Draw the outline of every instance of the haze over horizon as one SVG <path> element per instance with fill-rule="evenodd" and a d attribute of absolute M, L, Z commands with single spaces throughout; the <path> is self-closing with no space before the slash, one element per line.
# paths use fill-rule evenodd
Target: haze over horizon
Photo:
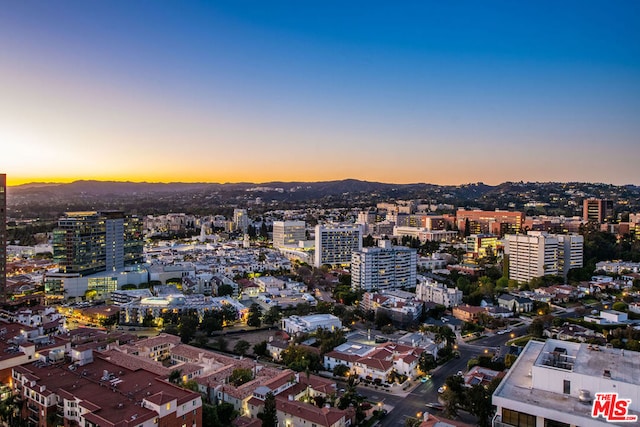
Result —
<path fill-rule="evenodd" d="M 222 1 L 211 4 L 159 1 L 91 3 L 73 0 L 52 3 L 37 0 L 5 3 L 0 19 L 0 135 L 3 148 L 0 167 L 10 186 L 31 182 L 69 182 L 81 179 L 145 182 L 214 182 L 329 181 L 349 178 L 388 183 L 427 183 L 449 185 L 482 182 L 493 185 L 508 181 L 568 182 L 573 181 L 640 185 L 637 167 L 640 151 L 640 2 L 622 1 L 605 5 L 596 1 L 538 2 L 410 2 L 400 5 L 377 2 L 323 2 L 321 6 L 291 2 Z"/>

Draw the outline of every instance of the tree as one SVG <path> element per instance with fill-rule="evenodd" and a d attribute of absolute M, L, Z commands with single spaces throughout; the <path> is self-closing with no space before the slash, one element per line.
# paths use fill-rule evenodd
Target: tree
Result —
<path fill-rule="evenodd" d="M 220 296 L 232 296 L 234 292 L 234 288 L 230 285 L 226 284 L 223 284 L 217 287 L 217 295 Z"/>
<path fill-rule="evenodd" d="M 181 370 L 176 370 L 171 371 L 168 378 L 168 381 L 173 384 L 179 384 L 182 382 L 181 377 L 182 377 Z"/>
<path fill-rule="evenodd" d="M 236 308 L 230 304 L 223 304 L 221 311 L 222 317 L 225 325 L 230 325 L 234 323 L 238 318 L 238 313 Z"/>
<path fill-rule="evenodd" d="M 622 312 L 626 312 L 627 310 L 627 304 L 626 304 L 622 301 L 617 301 L 612 305 L 612 309 L 618 311 Z"/>
<path fill-rule="evenodd" d="M 380 309 L 376 311 L 375 318 L 375 324 L 378 329 L 382 328 L 381 327 L 392 323 L 392 321 L 389 315 L 386 311 Z"/>
<path fill-rule="evenodd" d="M 350 370 L 350 368 L 346 365 L 342 364 L 338 364 L 333 368 L 333 372 L 335 376 L 345 377 Z"/>
<path fill-rule="evenodd" d="M 251 369 L 245 368 L 237 368 L 232 371 L 231 377 L 230 375 L 229 379 L 229 383 L 231 383 L 237 387 L 250 381 L 253 379 L 253 373 Z"/>
<path fill-rule="evenodd" d="M 418 363 L 418 368 L 423 374 L 427 374 L 431 370 L 437 368 L 437 363 L 433 355 L 424 351 L 420 356 Z"/>
<path fill-rule="evenodd" d="M 97 294 L 98 294 L 96 290 L 94 289 L 89 289 L 87 290 L 86 290 L 84 295 L 85 299 L 86 300 L 90 301 L 96 298 Z"/>
<path fill-rule="evenodd" d="M 244 356 L 249 348 L 250 348 L 250 343 L 245 340 L 239 340 L 234 347 L 234 352 Z"/>
<path fill-rule="evenodd" d="M 462 377 L 457 375 L 446 377 L 445 384 L 445 390 L 441 397 L 445 402 L 445 413 L 450 417 L 457 417 L 457 411 L 465 400 L 464 395 L 464 386 L 463 388 L 464 381 Z"/>
<path fill-rule="evenodd" d="M 363 247 L 371 247 L 375 246 L 375 240 L 371 234 L 370 234 L 363 238 Z"/>
<path fill-rule="evenodd" d="M 206 333 L 207 335 L 211 335 L 214 331 L 218 331 L 223 329 L 223 316 L 221 310 L 214 310 L 205 313 L 201 322 L 200 329 Z"/>
<path fill-rule="evenodd" d="M 178 328 L 182 343 L 188 343 L 192 340 L 196 333 L 199 321 L 198 317 L 192 314 L 186 314 L 180 317 L 180 322 Z"/>
<path fill-rule="evenodd" d="M 280 310 L 278 306 L 271 306 L 267 311 L 264 316 L 263 319 L 265 324 L 267 324 L 272 325 L 276 323 L 280 320 L 281 316 Z"/>
<path fill-rule="evenodd" d="M 253 346 L 253 353 L 257 356 L 266 356 L 267 354 L 267 341 L 263 341 L 259 343 L 258 343 Z"/>
<path fill-rule="evenodd" d="M 249 313 L 247 319 L 247 326 L 260 327 L 261 325 L 262 309 L 257 303 L 253 303 L 249 309 Z"/>
<path fill-rule="evenodd" d="M 145 315 L 143 319 L 142 326 L 145 327 L 150 327 L 154 326 L 154 318 L 152 314 L 150 313 L 145 314 Z"/>
<path fill-rule="evenodd" d="M 281 356 L 282 362 L 289 368 L 298 372 L 304 371 L 308 369 L 315 372 L 319 371 L 322 367 L 320 356 L 315 352 L 301 345 L 291 345 L 281 352 Z"/>
<path fill-rule="evenodd" d="M 272 392 L 268 392 L 265 398 L 263 410 L 257 414 L 257 417 L 262 420 L 262 427 L 277 427 L 278 425 L 277 411 L 275 397 Z"/>
<path fill-rule="evenodd" d="M 405 417 L 404 427 L 418 427 L 420 426 L 422 422 L 419 418 L 411 417 L 407 417 L 406 419 Z"/>

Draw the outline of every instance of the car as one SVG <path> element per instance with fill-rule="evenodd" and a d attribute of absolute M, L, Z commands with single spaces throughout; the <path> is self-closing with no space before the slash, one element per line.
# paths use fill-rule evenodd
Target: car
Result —
<path fill-rule="evenodd" d="M 445 389 L 446 391 L 446 386 L 444 385 L 440 387 L 439 386 L 438 393 L 440 394 L 444 393 Z"/>
<path fill-rule="evenodd" d="M 436 402 L 432 402 L 434 403 L 426 403 L 426 406 L 429 408 L 440 411 L 444 410 L 444 405 Z"/>
<path fill-rule="evenodd" d="M 456 375 L 459 376 L 463 376 L 463 372 L 459 370 Z"/>
<path fill-rule="evenodd" d="M 460 352 L 456 351 L 453 354 L 456 359 L 459 359 L 460 357 Z"/>
<path fill-rule="evenodd" d="M 420 381 L 423 383 L 426 383 L 430 378 L 430 376 L 428 375 L 426 376 L 421 377 Z"/>

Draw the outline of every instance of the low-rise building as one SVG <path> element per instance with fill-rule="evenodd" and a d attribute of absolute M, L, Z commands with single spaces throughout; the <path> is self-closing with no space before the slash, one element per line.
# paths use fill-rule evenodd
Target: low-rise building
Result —
<path fill-rule="evenodd" d="M 509 310 L 519 312 L 517 313 L 529 312 L 533 310 L 533 301 L 529 298 L 517 296 L 509 294 L 501 294 L 498 299 L 498 303 L 499 307 L 503 307 Z"/>
<path fill-rule="evenodd" d="M 301 333 L 306 333 L 313 332 L 320 328 L 331 330 L 340 329 L 342 328 L 342 324 L 339 318 L 330 314 L 313 314 L 315 315 L 303 316 L 297 316 L 295 315 L 281 320 L 281 326 L 283 330 L 290 334 Z"/>
<path fill-rule="evenodd" d="M 493 423 L 496 427 L 519 426 L 593 426 L 622 425 L 627 423 L 609 422 L 600 416 L 592 417 L 592 410 L 596 401 L 602 403 L 599 393 L 615 393 L 618 399 L 627 399 L 627 416 L 637 417 L 640 413 L 640 373 L 637 368 L 640 353 L 626 350 L 607 348 L 592 345 L 549 339 L 545 342 L 530 340 L 493 394 L 492 402 L 497 408 Z"/>
<path fill-rule="evenodd" d="M 449 288 L 444 284 L 432 280 L 424 276 L 418 276 L 418 283 L 416 289 L 416 299 L 421 301 L 432 302 L 449 307 L 453 307 L 462 303 L 463 292 L 457 288 Z"/>

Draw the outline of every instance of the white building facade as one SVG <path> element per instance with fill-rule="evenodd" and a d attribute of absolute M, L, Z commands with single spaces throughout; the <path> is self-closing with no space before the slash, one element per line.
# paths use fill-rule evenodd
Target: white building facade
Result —
<path fill-rule="evenodd" d="M 530 231 L 525 235 L 505 235 L 506 245 L 505 251 L 509 258 L 509 278 L 522 282 L 527 282 L 533 278 L 548 275 L 563 275 L 566 280 L 566 275 L 571 268 L 578 268 L 582 267 L 583 249 L 583 237 L 578 235 L 554 235 L 538 231 Z"/>
<path fill-rule="evenodd" d="M 297 246 L 298 242 L 306 240 L 305 225 L 305 221 L 273 221 L 273 247 L 278 248 Z"/>
<path fill-rule="evenodd" d="M 351 262 L 352 252 L 362 250 L 362 230 L 360 224 L 349 224 L 345 225 L 333 224 L 327 224 L 325 225 L 317 225 L 315 228 L 315 253 L 314 266 L 319 267 L 325 264 L 331 265 L 348 266 Z"/>
<path fill-rule="evenodd" d="M 637 423 L 627 423 L 609 422 L 601 416 L 593 418 L 591 415 L 594 402 L 597 398 L 596 393 L 617 393 L 618 400 L 629 399 L 627 415 L 636 416 L 640 413 L 640 373 L 637 368 L 640 353 L 626 350 L 600 347 L 594 345 L 549 339 L 545 342 L 530 341 L 493 394 L 492 402 L 497 408 L 496 414 L 493 420 L 493 426 L 503 427 L 512 426 L 576 426 L 637 425 Z"/>
<path fill-rule="evenodd" d="M 331 330 L 340 329 L 342 328 L 342 324 L 339 318 L 330 314 L 314 314 L 316 315 L 302 316 L 298 316 L 294 315 L 281 320 L 281 326 L 283 330 L 290 334 L 301 333 L 306 333 L 313 332 L 320 328 Z"/>
<path fill-rule="evenodd" d="M 416 283 L 417 259 L 417 251 L 410 248 L 398 246 L 391 246 L 390 241 L 379 241 L 379 247 L 371 248 L 364 248 L 358 251 L 354 251 L 351 258 L 352 286 L 353 290 L 363 290 L 368 291 L 377 290 L 381 291 L 406 287 L 413 287 Z"/>
<path fill-rule="evenodd" d="M 433 281 L 426 277 L 422 276 L 418 276 L 418 283 L 416 287 L 416 299 L 421 301 L 432 302 L 448 307 L 452 307 L 460 305 L 462 301 L 463 292 L 457 288 L 449 288 L 444 284 Z"/>

